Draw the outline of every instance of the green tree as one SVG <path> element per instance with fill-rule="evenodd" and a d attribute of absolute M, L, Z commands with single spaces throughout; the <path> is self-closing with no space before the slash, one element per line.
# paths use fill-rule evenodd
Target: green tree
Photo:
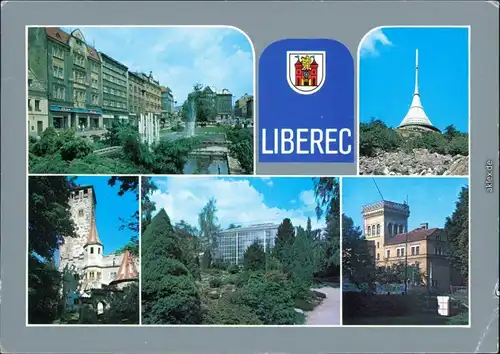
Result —
<path fill-rule="evenodd" d="M 109 304 L 109 308 L 104 311 L 102 321 L 103 324 L 139 324 L 139 288 L 137 283 L 132 283 L 124 288 L 123 290 L 110 292 L 106 298 L 105 302 Z"/>
<path fill-rule="evenodd" d="M 348 280 L 356 285 L 367 284 L 371 287 L 375 279 L 375 262 L 373 256 L 371 255 L 368 243 L 362 235 L 360 228 L 354 225 L 352 219 L 343 214 L 342 227 L 342 246 L 343 278 Z"/>
<path fill-rule="evenodd" d="M 216 111 L 215 102 L 212 95 L 208 91 L 206 86 L 205 88 L 202 84 L 198 83 L 193 86 L 193 91 L 189 94 L 187 99 L 184 103 L 182 107 L 182 118 L 185 122 L 188 118 L 188 105 L 190 100 L 194 101 L 195 106 L 196 110 L 196 122 L 206 122 L 213 119 L 215 117 Z"/>
<path fill-rule="evenodd" d="M 142 297 L 143 323 L 148 324 L 201 324 L 201 303 L 194 279 L 185 265 L 181 261 L 184 257 L 182 243 L 175 233 L 165 209 L 161 209 L 146 230 L 142 237 L 142 265 L 147 271 L 142 273 Z"/>
<path fill-rule="evenodd" d="M 201 211 L 198 216 L 198 225 L 199 227 L 201 240 L 204 252 L 209 252 L 213 259 L 217 245 L 217 235 L 220 230 L 219 222 L 217 217 L 217 213 L 216 200 L 213 198 L 208 201 L 208 202 Z"/>
<path fill-rule="evenodd" d="M 54 264 L 54 253 L 64 241 L 63 236 L 70 237 L 76 237 L 74 224 L 71 218 L 69 203 L 71 190 L 74 186 L 72 180 L 62 176 L 31 176 L 28 182 L 29 203 L 28 221 L 28 322 L 34 324 L 48 324 L 53 322 L 59 314 L 60 304 L 64 301 L 59 294 L 62 285 L 61 276 Z"/>
<path fill-rule="evenodd" d="M 256 241 L 247 248 L 244 254 L 243 261 L 244 265 L 244 269 L 248 271 L 257 271 L 265 269 L 266 255 L 263 246 Z"/>
<path fill-rule="evenodd" d="M 254 158 L 254 154 L 253 135 L 251 130 L 246 128 L 237 127 L 229 129 L 226 134 L 226 138 L 229 142 L 229 151 L 232 156 L 237 159 L 241 167 L 246 174 L 253 174 Z"/>
<path fill-rule="evenodd" d="M 390 128 L 379 119 L 372 118 L 369 123 L 360 123 L 360 155 L 365 156 L 375 156 L 379 150 L 388 151 L 392 151 L 396 150 L 401 146 L 402 142 L 400 135 L 395 130 Z"/>
<path fill-rule="evenodd" d="M 448 257 L 451 263 L 452 267 L 459 271 L 466 283 L 469 275 L 468 263 L 469 263 L 469 186 L 463 186 L 458 197 L 454 211 L 451 216 L 447 217 L 446 220 L 444 230 L 451 248 L 448 253 Z"/>
<path fill-rule="evenodd" d="M 323 240 L 319 239 L 319 244 L 322 245 L 322 250 L 315 252 L 324 259 L 321 270 L 327 274 L 339 275 L 339 266 L 341 261 L 340 232 L 340 190 L 338 178 L 324 177 L 314 179 L 314 192 L 317 204 L 316 211 L 318 219 L 325 218 L 326 224 L 326 228 L 323 235 L 319 234 L 318 236 L 324 236 Z"/>
<path fill-rule="evenodd" d="M 292 264 L 293 258 L 292 249 L 295 237 L 295 229 L 290 219 L 286 217 L 279 226 L 276 235 L 274 249 L 273 248 L 274 255 L 280 262 L 282 264 L 284 272 L 288 274 L 292 273 Z"/>
<path fill-rule="evenodd" d="M 142 232 L 144 232 L 147 227 L 151 222 L 153 213 L 156 209 L 156 205 L 154 201 L 151 200 L 151 196 L 153 192 L 155 192 L 158 188 L 153 181 L 151 177 L 141 177 L 141 199 L 142 222 L 141 224 Z"/>
<path fill-rule="evenodd" d="M 199 238 L 199 231 L 194 227 L 188 224 L 184 220 L 180 220 L 182 221 L 178 223 L 174 226 L 174 231 L 181 243 L 183 250 L 183 259 L 181 260 L 186 266 L 190 272 L 192 276 L 196 279 L 201 279 L 200 268 L 200 262 L 199 255 L 200 251 Z"/>
<path fill-rule="evenodd" d="M 298 227 L 292 248 L 293 261 L 292 268 L 291 279 L 294 285 L 296 296 L 302 298 L 306 297 L 312 284 L 314 271 L 315 271 L 314 246 L 313 240 L 307 230 L 305 230 L 301 227 Z M 310 229 L 310 219 L 308 224 Z"/>
<path fill-rule="evenodd" d="M 128 229 L 136 234 L 131 237 L 128 243 L 115 253 L 121 253 L 125 251 L 125 250 L 129 250 L 134 257 L 139 257 L 139 241 L 138 237 L 139 229 L 139 209 L 127 220 L 121 217 L 123 224 L 119 230 Z M 108 180 L 108 185 L 113 186 L 119 183 L 119 188 L 118 195 L 122 196 L 126 193 L 134 193 L 136 200 L 139 200 L 139 177 L 133 177 L 113 176 Z"/>

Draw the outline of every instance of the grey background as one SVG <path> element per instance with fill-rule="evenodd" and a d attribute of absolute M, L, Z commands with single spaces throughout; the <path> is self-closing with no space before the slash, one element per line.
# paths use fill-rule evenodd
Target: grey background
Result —
<path fill-rule="evenodd" d="M 282 353 L 383 352 L 387 353 L 416 352 L 496 352 L 498 345 L 498 298 L 493 294 L 498 278 L 498 150 L 498 9 L 485 2 L 307 2 L 258 2 L 215 3 L 206 1 L 195 6 L 191 3 L 100 2 L 74 3 L 2 2 L 2 156 L 1 162 L 2 250 L 1 339 L 4 352 L 32 352 L 85 353 L 98 352 L 149 353 Z M 243 328 L 183 328 L 119 327 L 81 328 L 25 327 L 26 237 L 26 177 L 25 64 L 25 25 L 88 25 L 92 24 L 156 24 L 160 25 L 193 24 L 230 24 L 241 28 L 253 39 L 257 55 L 271 42 L 283 38 L 314 37 L 333 38 L 346 44 L 355 57 L 358 43 L 371 28 L 382 25 L 471 25 L 472 46 L 471 67 L 472 122 L 471 205 L 472 262 L 471 271 L 471 328 L 267 328 L 263 327 Z M 485 192 L 485 163 L 486 159 L 494 159 L 494 194 Z M 297 174 L 297 166 L 278 165 L 279 170 L 267 171 L 258 166 L 258 173 Z M 298 26 L 290 20 L 304 13 L 312 13 L 315 21 L 309 21 L 307 26 Z M 308 174 L 330 174 L 317 167 Z"/>

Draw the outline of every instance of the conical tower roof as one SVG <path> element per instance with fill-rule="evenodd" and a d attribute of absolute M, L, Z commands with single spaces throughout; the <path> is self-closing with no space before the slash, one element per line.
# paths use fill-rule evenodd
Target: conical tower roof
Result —
<path fill-rule="evenodd" d="M 95 215 L 92 217 L 90 229 L 87 239 L 86 245 L 101 245 L 102 247 L 102 243 L 99 237 L 95 221 Z"/>
<path fill-rule="evenodd" d="M 138 279 L 138 274 L 137 269 L 132 256 L 129 251 L 130 250 L 126 250 L 125 252 L 120 266 L 115 281 L 120 281 L 133 280 Z"/>
<path fill-rule="evenodd" d="M 419 68 L 418 63 L 418 48 L 416 51 L 415 82 L 414 92 L 411 104 L 409 109 L 406 115 L 400 124 L 398 128 L 402 128 L 406 126 L 421 126 L 431 130 L 440 131 L 435 127 L 434 127 L 424 110 L 419 92 L 418 73 Z"/>

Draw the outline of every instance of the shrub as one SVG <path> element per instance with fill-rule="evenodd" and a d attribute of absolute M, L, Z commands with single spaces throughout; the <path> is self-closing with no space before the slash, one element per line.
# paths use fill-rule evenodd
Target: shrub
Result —
<path fill-rule="evenodd" d="M 74 140 L 66 142 L 61 146 L 60 151 L 61 156 L 63 160 L 69 161 L 73 160 L 77 158 L 83 158 L 92 152 L 91 148 L 84 140 L 79 138 L 75 138 Z"/>
<path fill-rule="evenodd" d="M 295 307 L 304 311 L 311 311 L 314 309 L 315 305 L 315 304 L 305 299 L 295 299 L 294 301 Z"/>
<path fill-rule="evenodd" d="M 230 266 L 229 266 L 227 270 L 230 274 L 237 274 L 240 270 L 238 265 L 234 264 Z"/>
<path fill-rule="evenodd" d="M 245 271 L 243 271 L 235 276 L 234 279 L 234 283 L 237 287 L 241 287 L 245 285 L 248 281 L 250 277 L 250 273 Z"/>
<path fill-rule="evenodd" d="M 360 123 L 360 154 L 363 156 L 375 156 L 378 150 L 393 151 L 400 147 L 401 143 L 401 138 L 396 131 L 388 127 L 381 120 L 373 120 L 369 123 Z"/>
<path fill-rule="evenodd" d="M 202 324 L 224 325 L 259 325 L 263 324 L 255 312 L 250 307 L 243 305 L 234 304 L 227 298 L 223 298 L 217 301 L 212 301 L 207 304 L 207 308 L 205 311 L 204 310 Z"/>
<path fill-rule="evenodd" d="M 218 288 L 222 286 L 222 280 L 220 278 L 216 277 L 209 279 L 209 284 L 211 288 Z"/>

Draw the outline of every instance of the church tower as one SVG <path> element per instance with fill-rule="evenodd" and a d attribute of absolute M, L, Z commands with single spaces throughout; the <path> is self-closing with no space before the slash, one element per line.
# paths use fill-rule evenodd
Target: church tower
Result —
<path fill-rule="evenodd" d="M 408 232 L 408 220 L 410 213 L 409 206 L 405 203 L 398 203 L 384 200 L 379 202 L 363 206 L 362 210 L 364 234 L 368 241 L 373 241 L 377 253 L 383 253 L 378 250 L 385 245 L 388 240 L 398 234 L 404 233 Z"/>
<path fill-rule="evenodd" d="M 413 96 L 411 104 L 409 109 L 406 115 L 400 124 L 397 130 L 408 131 L 422 132 L 431 131 L 440 132 L 438 128 L 434 127 L 424 110 L 421 100 L 419 89 L 419 78 L 418 49 L 416 51 L 415 74 L 415 84 Z"/>
<path fill-rule="evenodd" d="M 72 191 L 69 202 L 71 216 L 75 225 L 76 237 L 64 237 L 64 244 L 59 247 L 59 270 L 62 271 L 66 265 L 71 264 L 82 270 L 84 263 L 84 247 L 87 241 L 88 236 L 91 229 L 97 202 L 93 186 L 79 186 Z"/>

